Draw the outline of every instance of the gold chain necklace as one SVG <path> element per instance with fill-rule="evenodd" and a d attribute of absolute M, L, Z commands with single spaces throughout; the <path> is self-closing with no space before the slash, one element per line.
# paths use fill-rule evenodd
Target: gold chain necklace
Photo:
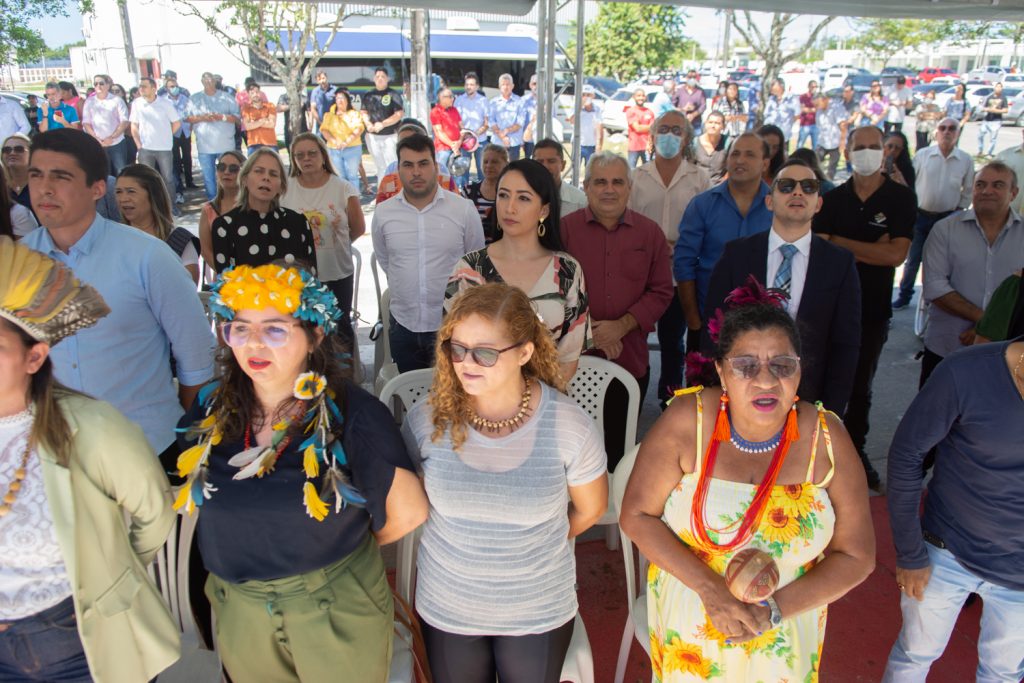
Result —
<path fill-rule="evenodd" d="M 1013 370 L 1013 375 L 1015 382 L 1019 385 L 1021 393 L 1024 394 L 1024 377 L 1021 377 L 1020 372 L 1021 367 L 1024 362 L 1024 353 L 1022 353 L 1017 362 Z"/>
<path fill-rule="evenodd" d="M 474 428 L 480 431 L 486 430 L 493 433 L 498 432 L 504 428 L 509 426 L 513 432 L 522 425 L 523 421 L 531 412 L 529 406 L 531 398 L 531 390 L 528 381 L 522 397 L 519 410 L 514 416 L 502 420 L 494 421 L 479 416 L 475 411 L 471 411 L 470 421 Z"/>
<path fill-rule="evenodd" d="M 14 478 L 9 485 L 0 505 L 0 518 L 6 516 L 10 511 L 22 487 L 24 479 L 26 478 L 28 460 L 31 454 L 32 444 L 31 438 L 29 436 L 19 466 L 15 471 Z"/>

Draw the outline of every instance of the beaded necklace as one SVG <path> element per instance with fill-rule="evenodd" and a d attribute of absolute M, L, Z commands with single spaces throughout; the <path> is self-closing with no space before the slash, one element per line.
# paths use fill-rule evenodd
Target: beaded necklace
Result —
<path fill-rule="evenodd" d="M 32 440 L 29 435 L 18 466 L 15 470 L 14 476 L 5 493 L 0 504 L 0 518 L 6 516 L 11 510 L 18 496 L 27 475 L 27 466 L 32 450 Z M 21 419 L 27 414 L 31 414 L 31 411 L 24 411 L 8 418 L 4 418 L 3 421 L 13 423 Z M 31 427 L 28 433 L 31 434 Z"/>
<path fill-rule="evenodd" d="M 514 431 L 520 427 L 525 419 L 530 415 L 531 411 L 529 406 L 531 398 L 531 390 L 528 382 L 522 396 L 518 412 L 510 418 L 494 421 L 479 416 L 476 412 L 471 410 L 470 423 L 479 431 L 486 430 L 493 433 L 499 432 L 506 427 L 511 427 L 510 431 Z"/>
<path fill-rule="evenodd" d="M 730 441 L 736 449 L 746 453 L 757 454 L 770 452 L 778 446 L 782 437 L 782 429 L 769 439 L 764 441 L 749 441 L 741 436 L 730 421 Z"/>

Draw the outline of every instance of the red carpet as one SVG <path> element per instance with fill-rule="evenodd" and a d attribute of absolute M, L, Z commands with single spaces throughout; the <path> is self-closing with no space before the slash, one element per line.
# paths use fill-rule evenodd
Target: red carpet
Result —
<path fill-rule="evenodd" d="M 880 681 L 888 654 L 900 627 L 899 594 L 894 580 L 895 560 L 884 497 L 873 497 L 870 502 L 877 540 L 877 567 L 867 580 L 830 608 L 821 675 L 823 683 L 847 683 Z M 609 551 L 601 540 L 577 544 L 578 575 L 581 610 L 593 651 L 597 683 L 612 683 L 621 636 L 627 615 L 624 574 L 621 551 Z M 973 680 L 977 659 L 976 647 L 981 606 L 979 601 L 962 612 L 943 657 L 934 664 L 928 683 L 960 683 Z M 644 650 L 634 641 L 625 678 L 626 683 L 648 683 L 651 679 L 650 665 Z"/>

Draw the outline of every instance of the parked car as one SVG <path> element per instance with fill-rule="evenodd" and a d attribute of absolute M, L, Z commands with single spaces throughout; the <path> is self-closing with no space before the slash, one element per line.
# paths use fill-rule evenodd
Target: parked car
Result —
<path fill-rule="evenodd" d="M 970 81 L 973 80 L 981 80 L 990 83 L 1000 82 L 1007 72 L 1003 67 L 993 66 L 989 66 L 972 70 L 964 76 L 964 80 Z"/>
<path fill-rule="evenodd" d="M 946 84 L 933 81 L 932 83 L 923 84 L 919 84 L 913 87 L 914 96 L 913 101 L 915 107 L 920 104 L 923 100 L 925 93 L 930 92 L 935 92 L 936 94 L 950 87 Z"/>
<path fill-rule="evenodd" d="M 863 69 L 858 67 L 840 66 L 835 66 L 826 70 L 820 84 L 822 90 L 828 91 L 837 88 L 841 88 L 846 78 L 858 74 L 865 74 L 870 73 Z"/>
<path fill-rule="evenodd" d="M 842 82 L 841 86 L 851 85 L 856 89 L 862 86 L 865 90 L 869 90 L 871 83 L 876 82 L 882 83 L 884 91 L 885 84 L 879 74 L 863 73 L 858 73 L 847 76 Z"/>
<path fill-rule="evenodd" d="M 987 85 L 968 90 L 967 99 L 972 109 L 972 120 L 981 120 L 984 116 L 984 112 L 980 111 L 985 100 L 991 95 L 994 90 L 994 86 L 990 85 Z M 1007 99 L 1008 105 L 1022 94 L 1022 87 L 1004 87 L 1003 94 Z M 1005 116 L 1008 120 L 1009 115 Z"/>
<path fill-rule="evenodd" d="M 625 131 L 627 126 L 625 113 L 625 109 L 633 104 L 633 94 L 637 88 L 624 87 L 618 90 L 604 102 L 604 109 L 602 117 L 602 124 L 608 131 Z M 656 94 L 663 90 L 662 86 L 643 85 L 639 87 L 646 92 L 648 103 L 652 100 Z"/>
<path fill-rule="evenodd" d="M 912 69 L 908 67 L 888 66 L 882 69 L 881 73 L 883 76 L 888 75 L 899 76 L 901 75 L 905 77 L 907 85 L 912 87 L 918 83 L 918 70 Z"/>
<path fill-rule="evenodd" d="M 935 79 L 941 77 L 957 77 L 957 75 L 952 68 L 938 67 L 927 67 L 918 72 L 918 78 L 921 83 L 930 83 Z"/>
<path fill-rule="evenodd" d="M 571 82 L 565 85 L 564 90 L 560 87 L 555 88 L 559 93 L 555 117 L 562 127 L 564 134 L 564 140 L 568 141 L 572 139 L 573 125 L 567 120 L 575 108 L 575 83 Z M 608 99 L 608 94 L 606 90 L 610 84 L 616 84 L 609 93 L 613 93 L 622 87 L 620 83 L 611 78 L 597 77 L 584 77 L 584 83 L 593 86 L 595 91 L 594 95 L 595 101 L 603 110 Z"/>
<path fill-rule="evenodd" d="M 1004 116 L 1004 124 L 1021 127 L 1024 126 L 1024 94 L 1019 94 L 1009 101 L 1010 112 Z"/>

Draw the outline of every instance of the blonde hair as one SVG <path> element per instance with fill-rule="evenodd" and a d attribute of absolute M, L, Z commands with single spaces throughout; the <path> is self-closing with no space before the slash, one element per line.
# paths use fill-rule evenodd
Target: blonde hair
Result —
<path fill-rule="evenodd" d="M 470 398 L 456 375 L 447 347 L 456 326 L 474 314 L 503 327 L 511 341 L 520 343 L 533 342 L 534 351 L 530 359 L 520 370 L 526 380 L 536 379 L 561 391 L 565 390 L 565 382 L 561 376 L 556 347 L 549 331 L 534 309 L 530 300 L 522 290 L 502 283 L 488 283 L 466 290 L 455 299 L 437 334 L 435 349 L 436 361 L 434 379 L 428 402 L 433 411 L 434 429 L 430 439 L 435 442 L 449 429 L 453 449 L 458 451 L 467 438 L 467 429 L 472 411 Z"/>
<path fill-rule="evenodd" d="M 279 166 L 281 186 L 278 194 L 271 202 L 271 207 L 275 209 L 280 207 L 280 199 L 287 191 L 287 174 L 282 160 L 276 150 L 269 148 L 259 148 L 248 157 L 240 170 L 238 180 L 239 188 L 236 206 L 245 210 L 249 210 L 249 194 L 246 184 L 247 177 L 258 159 L 263 156 L 272 156 Z"/>
<path fill-rule="evenodd" d="M 290 161 L 289 176 L 294 177 L 301 175 L 301 170 L 295 160 L 295 148 L 299 142 L 311 141 L 316 144 L 321 154 L 323 162 L 323 170 L 332 175 L 338 175 L 336 170 L 333 165 L 327 148 L 323 140 L 318 136 L 309 132 L 305 132 L 297 135 L 293 138 L 291 146 L 289 150 Z"/>

